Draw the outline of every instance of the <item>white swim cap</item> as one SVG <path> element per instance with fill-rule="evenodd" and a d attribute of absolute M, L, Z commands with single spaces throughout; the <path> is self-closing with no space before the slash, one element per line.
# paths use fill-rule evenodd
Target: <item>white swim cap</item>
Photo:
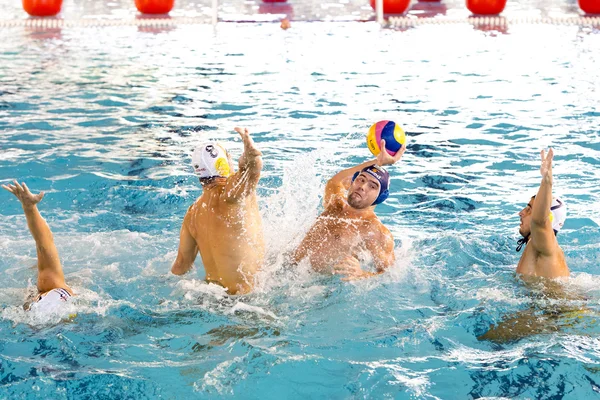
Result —
<path fill-rule="evenodd" d="M 229 177 L 231 173 L 227 152 L 223 146 L 216 142 L 206 142 L 197 147 L 194 151 L 192 157 L 193 168 L 196 174 L 199 178 L 226 177 Z"/>
<path fill-rule="evenodd" d="M 566 219 L 567 212 L 567 208 L 566 203 L 557 197 L 553 199 L 550 210 L 550 214 L 549 217 L 552 224 L 552 228 L 557 232 L 562 228 Z"/>

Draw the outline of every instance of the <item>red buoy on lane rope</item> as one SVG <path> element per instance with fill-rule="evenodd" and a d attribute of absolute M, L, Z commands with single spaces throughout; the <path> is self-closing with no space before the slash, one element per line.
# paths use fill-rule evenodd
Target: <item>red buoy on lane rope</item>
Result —
<path fill-rule="evenodd" d="M 411 0 L 383 0 L 383 14 L 402 14 L 407 10 Z M 376 9 L 375 0 L 370 0 L 370 3 L 373 9 Z"/>
<path fill-rule="evenodd" d="M 23 0 L 22 2 L 24 10 L 31 16 L 53 16 L 57 14 L 61 11 L 62 4 L 62 0 Z"/>
<path fill-rule="evenodd" d="M 169 13 L 172 9 L 174 5 L 174 0 L 135 0 L 135 4 L 137 9 L 142 13 L 147 14 L 164 14 Z"/>
<path fill-rule="evenodd" d="M 600 0 L 578 0 L 579 6 L 585 13 L 590 14 L 600 14 Z"/>
<path fill-rule="evenodd" d="M 496 15 L 501 13 L 504 9 L 506 5 L 507 0 L 466 0 L 466 5 L 469 10 L 474 14 L 481 15 Z"/>

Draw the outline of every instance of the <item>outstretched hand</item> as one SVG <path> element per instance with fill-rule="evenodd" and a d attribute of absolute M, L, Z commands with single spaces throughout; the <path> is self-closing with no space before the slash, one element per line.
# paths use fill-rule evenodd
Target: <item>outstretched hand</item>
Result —
<path fill-rule="evenodd" d="M 552 178 L 552 163 L 554 154 L 552 149 L 551 147 L 546 155 L 545 150 L 541 150 L 541 161 L 540 172 L 543 178 Z"/>
<path fill-rule="evenodd" d="M 393 156 L 390 155 L 385 148 L 385 141 L 383 138 L 380 143 L 380 148 L 381 150 L 377 157 L 377 161 L 378 165 L 382 166 L 387 165 L 392 165 L 401 159 L 402 156 L 406 150 L 406 143 L 402 145 L 399 151 Z"/>
<path fill-rule="evenodd" d="M 45 193 L 43 191 L 37 194 L 32 194 L 25 183 L 19 184 L 15 179 L 13 184 L 2 185 L 2 187 L 16 196 L 22 204 L 23 208 L 33 207 L 43 199 Z"/>
<path fill-rule="evenodd" d="M 235 127 L 234 129 L 240 136 L 243 142 L 244 146 L 244 150 L 245 154 L 249 156 L 254 157 L 262 156 L 262 152 L 256 148 L 254 143 L 251 137 L 250 137 L 248 129 L 246 128 Z"/>

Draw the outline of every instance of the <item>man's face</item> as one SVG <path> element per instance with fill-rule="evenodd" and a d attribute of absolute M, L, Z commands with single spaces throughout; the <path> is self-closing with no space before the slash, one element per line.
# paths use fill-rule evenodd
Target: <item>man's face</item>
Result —
<path fill-rule="evenodd" d="M 531 223 L 532 209 L 535 199 L 532 197 L 527 205 L 519 213 L 520 221 L 521 221 L 519 229 L 520 234 L 524 237 L 527 237 L 531 232 Z"/>
<path fill-rule="evenodd" d="M 367 173 L 360 173 L 350 186 L 347 199 L 349 205 L 356 209 L 363 209 L 371 206 L 375 201 L 379 195 L 380 187 L 379 181 Z"/>

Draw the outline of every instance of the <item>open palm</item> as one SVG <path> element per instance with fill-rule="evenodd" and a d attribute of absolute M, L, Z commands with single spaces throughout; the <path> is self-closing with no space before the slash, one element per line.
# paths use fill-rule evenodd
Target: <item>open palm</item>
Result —
<path fill-rule="evenodd" d="M 254 156 L 262 156 L 262 152 L 256 148 L 253 140 L 250 136 L 248 129 L 246 128 L 235 127 L 234 129 L 240 136 L 244 144 L 244 149 L 249 155 Z"/>
<path fill-rule="evenodd" d="M 19 199 L 23 207 L 31 207 L 35 205 L 41 201 L 44 196 L 44 191 L 37 194 L 32 194 L 25 183 L 19 184 L 15 179 L 13 184 L 2 185 L 3 188 L 12 193 Z"/>
<path fill-rule="evenodd" d="M 546 154 L 544 150 L 541 151 L 541 161 L 540 172 L 543 178 L 552 176 L 552 163 L 554 154 L 552 148 L 550 148 L 547 154 Z"/>

